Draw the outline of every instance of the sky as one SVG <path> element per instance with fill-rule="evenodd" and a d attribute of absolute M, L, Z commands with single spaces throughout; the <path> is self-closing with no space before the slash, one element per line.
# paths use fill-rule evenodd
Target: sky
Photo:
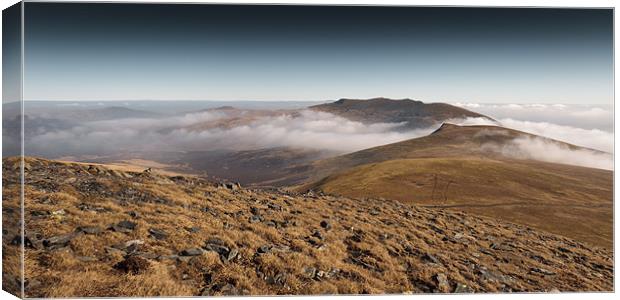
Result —
<path fill-rule="evenodd" d="M 24 100 L 323 100 L 372 97 L 411 98 L 431 102 L 613 104 L 613 31 L 611 10 L 557 9 L 389 7 L 275 6 L 77 3 L 25 3 L 25 45 Z"/>

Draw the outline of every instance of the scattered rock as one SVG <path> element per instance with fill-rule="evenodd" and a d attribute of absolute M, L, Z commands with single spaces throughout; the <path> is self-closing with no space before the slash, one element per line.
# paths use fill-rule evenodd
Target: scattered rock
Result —
<path fill-rule="evenodd" d="M 238 250 L 233 248 L 229 252 L 226 256 L 226 260 L 225 261 L 229 262 L 235 259 L 238 255 Z"/>
<path fill-rule="evenodd" d="M 76 256 L 75 258 L 80 261 L 85 262 L 90 262 L 97 261 L 99 260 L 95 257 L 87 256 Z"/>
<path fill-rule="evenodd" d="M 536 273 L 537 273 L 545 275 L 556 275 L 556 273 L 548 270 L 547 269 L 539 268 L 533 267 L 535 268 L 531 268 L 531 272 Z"/>
<path fill-rule="evenodd" d="M 274 247 L 270 245 L 262 245 L 257 249 L 257 253 L 261 254 L 265 254 L 271 252 L 271 249 Z"/>
<path fill-rule="evenodd" d="M 24 245 L 26 248 L 37 249 L 41 248 L 42 244 L 40 240 L 36 239 L 36 237 L 26 235 L 24 238 Z M 20 246 L 22 242 L 22 236 L 20 235 L 16 235 L 10 242 L 11 245 Z"/>
<path fill-rule="evenodd" d="M 177 255 L 161 255 L 156 258 L 159 260 L 176 260 L 180 257 Z"/>
<path fill-rule="evenodd" d="M 317 269 L 313 267 L 305 267 L 303 270 L 303 275 L 307 278 L 311 279 L 315 278 L 317 271 Z"/>
<path fill-rule="evenodd" d="M 450 286 L 447 278 L 445 274 L 441 273 L 434 275 L 434 278 L 437 284 L 437 291 L 440 292 L 445 293 L 449 292 L 449 290 Z"/>
<path fill-rule="evenodd" d="M 233 191 L 238 190 L 242 187 L 241 186 L 239 183 L 235 183 L 227 182 L 229 183 L 225 183 L 224 186 L 225 187 L 228 189 Z"/>
<path fill-rule="evenodd" d="M 231 284 L 227 284 L 221 288 L 220 291 L 223 295 L 230 296 L 235 296 L 248 295 L 249 293 L 250 292 L 246 289 L 239 289 L 233 285 Z"/>
<path fill-rule="evenodd" d="M 281 206 L 271 202 L 267 204 L 268 208 L 272 209 L 273 210 L 281 211 L 282 209 L 282 207 Z"/>
<path fill-rule="evenodd" d="M 253 215 L 249 218 L 249 222 L 251 223 L 255 223 L 262 222 L 264 218 L 262 216 L 258 215 Z"/>
<path fill-rule="evenodd" d="M 104 248 L 105 252 L 109 255 L 114 255 L 116 254 L 121 255 L 125 255 L 125 251 L 114 247 L 110 247 L 106 246 Z"/>
<path fill-rule="evenodd" d="M 132 253 L 138 251 L 140 245 L 144 244 L 144 241 L 140 240 L 130 240 L 123 243 L 117 244 L 112 246 L 112 248 L 118 249 L 123 251 L 127 253 Z"/>
<path fill-rule="evenodd" d="M 111 225 L 110 228 L 111 229 L 115 231 L 125 233 L 129 233 L 133 231 L 137 225 L 136 223 L 129 221 L 125 220 L 115 224 Z"/>
<path fill-rule="evenodd" d="M 322 241 L 324 240 L 324 237 L 319 230 L 315 230 L 312 235 L 312 237 L 315 237 Z"/>
<path fill-rule="evenodd" d="M 427 253 L 422 256 L 422 258 L 423 260 L 429 262 L 437 264 L 441 264 L 441 262 L 434 256 L 429 253 Z"/>
<path fill-rule="evenodd" d="M 226 256 L 229 252 L 230 251 L 228 247 L 222 245 L 214 244 L 207 244 L 204 249 L 208 251 L 212 251 L 217 253 L 222 256 Z"/>
<path fill-rule="evenodd" d="M 181 256 L 198 256 L 203 254 L 204 252 L 204 250 L 200 248 L 189 248 L 191 249 L 186 249 L 181 251 L 179 254 Z"/>
<path fill-rule="evenodd" d="M 461 283 L 457 283 L 455 289 L 454 288 L 454 293 L 473 293 L 474 291 L 470 287 L 466 285 Z"/>
<path fill-rule="evenodd" d="M 102 232 L 102 230 L 100 227 L 96 226 L 79 226 L 81 227 L 77 227 L 75 231 L 77 233 L 94 234 L 98 234 Z"/>
<path fill-rule="evenodd" d="M 320 226 L 325 229 L 329 229 L 331 228 L 331 224 L 328 221 L 324 220 L 320 222 Z"/>
<path fill-rule="evenodd" d="M 192 233 L 196 233 L 202 230 L 198 227 L 187 227 L 185 228 L 188 232 Z"/>
<path fill-rule="evenodd" d="M 61 235 L 48 238 L 48 239 L 43 240 L 43 246 L 50 250 L 56 249 L 68 246 L 70 242 L 76 235 L 75 233 L 71 233 L 69 234 Z"/>
<path fill-rule="evenodd" d="M 139 218 L 140 214 L 138 212 L 134 211 L 129 211 L 127 214 L 133 218 Z"/>
<path fill-rule="evenodd" d="M 127 255 L 132 256 L 136 256 L 148 259 L 155 259 L 159 258 L 159 255 L 153 253 L 145 252 L 137 252 L 137 251 Z"/>
<path fill-rule="evenodd" d="M 167 238 L 168 234 L 162 230 L 156 229 L 154 228 L 150 228 L 148 231 L 152 237 L 158 240 L 163 240 Z"/>

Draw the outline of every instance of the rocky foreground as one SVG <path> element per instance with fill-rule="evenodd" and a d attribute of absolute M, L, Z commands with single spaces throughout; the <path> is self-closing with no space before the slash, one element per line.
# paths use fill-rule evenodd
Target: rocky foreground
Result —
<path fill-rule="evenodd" d="M 26 162 L 25 211 L 25 293 L 27 297 L 73 297 L 231 295 L 413 293 L 613 291 L 613 256 L 611 251 L 582 244 L 567 238 L 496 220 L 452 211 L 427 209 L 385 200 L 358 200 L 332 196 L 245 189 L 231 183 L 214 183 L 191 177 L 158 175 L 153 172 L 124 172 L 100 167 L 27 158 Z M 19 178 L 15 175 L 20 163 L 18 159 L 3 159 L 4 288 L 10 290 L 19 287 L 18 254 L 22 239 L 18 232 L 19 204 Z"/>

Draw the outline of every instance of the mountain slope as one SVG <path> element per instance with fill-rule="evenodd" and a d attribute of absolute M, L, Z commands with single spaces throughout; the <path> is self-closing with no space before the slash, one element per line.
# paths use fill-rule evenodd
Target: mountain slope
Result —
<path fill-rule="evenodd" d="M 475 117 L 486 118 L 492 120 L 491 118 L 462 108 L 443 103 L 431 103 L 427 104 L 422 102 L 409 99 L 396 100 L 385 98 L 374 98 L 369 100 L 346 99 L 341 99 L 335 102 L 311 106 L 310 109 L 330 113 L 356 121 L 367 123 L 405 123 L 403 127 L 408 129 L 419 128 L 423 128 L 452 119 Z"/>
<path fill-rule="evenodd" d="M 26 297 L 69 297 L 239 295 L 362 293 L 570 291 L 613 291 L 613 257 L 610 250 L 585 245 L 567 238 L 488 218 L 403 204 L 397 201 L 294 194 L 277 191 L 244 189 L 232 184 L 217 184 L 193 177 L 159 175 L 152 172 L 125 172 L 101 167 L 26 158 L 25 199 Z M 19 197 L 18 159 L 3 159 L 3 166 L 4 280 L 6 290 L 16 289 L 20 240 L 17 228 Z"/>
<path fill-rule="evenodd" d="M 505 150 L 517 138 L 541 139 L 548 143 L 578 151 L 593 151 L 513 130 L 491 126 L 459 126 L 446 124 L 429 136 L 374 148 L 320 161 L 305 167 L 305 173 L 286 179 L 299 182 L 306 181 L 298 190 L 317 190 L 333 194 L 359 198 L 370 197 L 381 197 L 400 201 L 404 203 L 450 208 L 488 216 L 523 224 L 597 245 L 611 248 L 613 241 L 613 171 L 550 163 L 506 155 Z"/>

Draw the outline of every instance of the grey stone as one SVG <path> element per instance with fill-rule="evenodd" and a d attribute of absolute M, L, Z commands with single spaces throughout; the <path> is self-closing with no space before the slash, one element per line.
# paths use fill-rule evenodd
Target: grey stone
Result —
<path fill-rule="evenodd" d="M 66 247 L 69 243 L 76 235 L 75 233 L 71 233 L 69 234 L 61 235 L 48 238 L 48 239 L 43 240 L 43 246 L 50 250 Z"/>
<path fill-rule="evenodd" d="M 437 283 L 437 291 L 442 292 L 444 293 L 449 291 L 450 286 L 447 278 L 445 274 L 441 273 L 434 275 L 434 278 Z"/>
<path fill-rule="evenodd" d="M 226 256 L 226 261 L 228 262 L 234 260 L 238 255 L 238 250 L 233 248 L 233 249 L 230 250 Z"/>
<path fill-rule="evenodd" d="M 154 228 L 150 228 L 148 231 L 152 237 L 158 240 L 162 240 L 167 238 L 168 234 L 162 230 Z"/>
<path fill-rule="evenodd" d="M 98 234 L 102 232 L 102 230 L 100 227 L 96 226 L 81 226 L 76 228 L 75 232 L 79 232 L 87 234 Z"/>
<path fill-rule="evenodd" d="M 253 215 L 249 218 L 249 222 L 252 223 L 257 223 L 262 221 L 263 219 L 263 217 L 259 215 Z"/>
<path fill-rule="evenodd" d="M 454 293 L 473 293 L 473 289 L 472 289 L 466 285 L 461 283 L 457 283 L 455 289 L 454 288 Z"/>
<path fill-rule="evenodd" d="M 545 275 L 556 275 L 556 273 L 542 268 L 537 268 L 533 267 L 535 268 L 531 268 L 531 272 L 536 273 L 542 274 Z"/>
<path fill-rule="evenodd" d="M 272 246 L 270 245 L 262 245 L 257 249 L 257 253 L 262 254 L 268 253 L 271 252 Z"/>
<path fill-rule="evenodd" d="M 303 275 L 308 278 L 311 279 L 313 279 L 316 275 L 317 269 L 313 267 L 305 267 L 303 271 Z"/>
<path fill-rule="evenodd" d="M 328 221 L 324 220 L 320 222 L 320 226 L 325 229 L 329 229 L 331 228 L 331 224 Z"/>
<path fill-rule="evenodd" d="M 76 259 L 83 262 L 91 262 L 99 260 L 95 257 L 87 256 L 76 256 Z"/>
<path fill-rule="evenodd" d="M 182 256 L 198 256 L 203 254 L 204 252 L 204 250 L 200 248 L 189 248 L 191 249 L 186 249 L 181 251 L 179 255 Z"/>

